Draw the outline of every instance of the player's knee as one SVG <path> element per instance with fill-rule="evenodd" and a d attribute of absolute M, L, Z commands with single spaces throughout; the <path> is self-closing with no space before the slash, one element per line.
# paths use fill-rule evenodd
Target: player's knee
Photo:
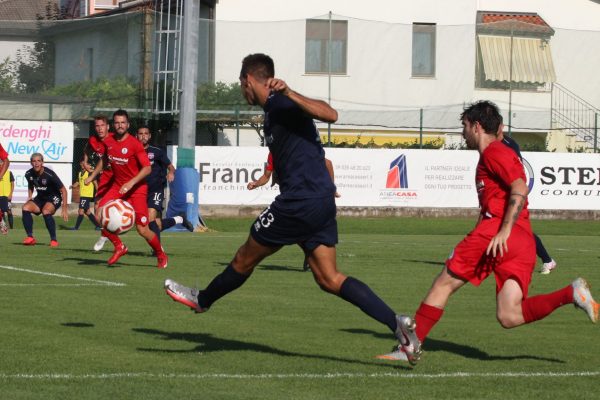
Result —
<path fill-rule="evenodd" d="M 497 314 L 496 316 L 499 323 L 502 327 L 506 329 L 510 329 L 515 327 L 519 325 L 518 320 L 514 314 L 502 310 L 498 310 Z"/>
<path fill-rule="evenodd" d="M 340 290 L 343 281 L 339 279 L 337 275 L 319 275 L 315 277 L 315 281 L 323 291 L 334 294 L 338 294 Z"/>

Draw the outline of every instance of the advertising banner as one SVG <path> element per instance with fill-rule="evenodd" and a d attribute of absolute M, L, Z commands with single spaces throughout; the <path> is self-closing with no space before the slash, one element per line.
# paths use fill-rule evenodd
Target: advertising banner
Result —
<path fill-rule="evenodd" d="M 9 155 L 10 161 L 22 161 L 29 162 L 31 154 L 36 153 L 41 153 L 44 157 L 45 162 L 51 162 L 72 163 L 73 159 L 74 129 L 73 123 L 69 122 L 31 121 L 6 120 L 0 120 L 0 142 Z"/>
<path fill-rule="evenodd" d="M 480 155 L 477 151 L 455 150 L 354 149 L 326 148 L 326 157 L 333 162 L 336 188 L 342 196 L 335 201 L 340 206 L 385 207 L 469 208 L 478 207 L 478 200 L 475 189 L 475 170 Z M 527 183 L 530 190 L 529 199 L 530 209 L 585 210 L 600 210 L 600 159 L 598 155 L 578 153 L 525 153 L 523 154 Z M 246 188 L 248 182 L 259 178 L 263 173 L 269 148 L 257 147 L 196 147 L 196 163 L 200 178 L 199 204 L 254 205 L 269 204 L 278 193 L 278 186 L 267 185 L 251 191 Z"/>

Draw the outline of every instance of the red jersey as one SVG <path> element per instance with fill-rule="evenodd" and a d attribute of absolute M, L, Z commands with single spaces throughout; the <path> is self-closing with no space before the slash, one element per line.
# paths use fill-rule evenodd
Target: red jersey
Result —
<path fill-rule="evenodd" d="M 267 171 L 273 171 L 273 159 L 272 154 L 273 153 L 269 152 L 268 157 L 266 168 Z"/>
<path fill-rule="evenodd" d="M 102 140 L 95 135 L 94 135 L 89 138 L 88 144 L 92 151 L 96 153 L 101 160 L 102 158 L 104 165 L 103 167 L 104 171 L 102 172 L 103 176 L 103 181 L 108 181 L 112 176 L 112 171 L 105 155 L 105 147 Z M 109 132 L 105 138 L 112 137 L 113 133 Z"/>
<path fill-rule="evenodd" d="M 119 187 L 127 182 L 137 175 L 142 168 L 151 165 L 146 152 L 142 144 L 136 138 L 129 134 L 125 139 L 118 141 L 112 136 L 108 137 L 102 142 L 106 149 L 106 153 L 110 165 L 113 172 L 114 182 Z M 145 180 L 143 180 L 134 187 L 146 186 Z"/>
<path fill-rule="evenodd" d="M 4 161 L 5 160 L 8 158 L 8 154 L 2 146 L 0 143 L 0 160 Z"/>
<path fill-rule="evenodd" d="M 510 196 L 510 184 L 519 178 L 526 182 L 526 178 L 522 162 L 513 150 L 499 141 L 494 141 L 483 152 L 480 157 L 477 167 L 476 174 L 476 186 L 478 194 L 481 212 L 484 216 L 491 217 L 503 218 Z M 528 219 L 529 215 L 526 201 L 522 211 L 519 213 L 519 219 Z"/>

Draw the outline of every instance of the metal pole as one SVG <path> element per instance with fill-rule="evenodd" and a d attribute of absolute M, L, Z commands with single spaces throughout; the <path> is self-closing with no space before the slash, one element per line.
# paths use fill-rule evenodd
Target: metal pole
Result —
<path fill-rule="evenodd" d="M 331 105 L 331 68 L 332 58 L 331 54 L 332 42 L 332 13 L 333 12 L 329 11 L 329 26 L 328 49 L 327 53 L 328 57 L 328 104 Z M 331 123 L 328 123 L 328 127 L 327 129 L 328 133 L 327 138 L 327 145 L 331 147 Z"/>
<path fill-rule="evenodd" d="M 595 154 L 598 150 L 598 113 L 594 113 L 594 152 Z"/>
<path fill-rule="evenodd" d="M 420 111 L 420 149 L 424 148 L 423 147 L 423 108 L 421 108 Z"/>
<path fill-rule="evenodd" d="M 194 152 L 196 132 L 196 108 L 197 86 L 198 56 L 199 28 L 199 20 L 200 0 L 186 0 L 185 5 L 184 12 L 182 60 L 182 82 L 185 82 L 181 89 L 181 109 L 178 139 L 179 149 L 178 147 L 177 167 L 194 167 L 195 162 L 194 157 Z"/>
<path fill-rule="evenodd" d="M 239 106 L 237 104 L 235 107 L 235 111 L 236 129 L 236 146 L 240 147 L 239 146 L 240 130 L 239 118 L 240 114 Z"/>

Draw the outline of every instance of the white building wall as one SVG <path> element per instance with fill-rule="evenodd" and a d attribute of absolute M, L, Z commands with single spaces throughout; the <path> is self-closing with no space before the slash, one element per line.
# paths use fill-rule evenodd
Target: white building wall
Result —
<path fill-rule="evenodd" d="M 594 105 L 600 107 L 600 30 L 600 4 L 589 0 L 460 0 L 456 1 L 430 0 L 415 2 L 388 0 L 376 0 L 366 3 L 341 0 L 307 0 L 300 2 L 282 2 L 278 0 L 220 0 L 217 6 L 216 81 L 233 82 L 238 78 L 241 60 L 245 55 L 255 52 L 264 52 L 274 57 L 277 75 L 305 94 L 323 99 L 328 99 L 328 79 L 326 75 L 315 76 L 304 74 L 305 20 L 316 16 L 326 17 L 330 10 L 334 12 L 334 19 L 348 19 L 348 75 L 332 77 L 331 100 L 334 107 L 345 110 L 388 110 L 424 108 L 442 105 L 458 105 L 481 98 L 495 100 L 507 113 L 508 109 L 508 91 L 475 90 L 476 24 L 476 11 L 536 12 L 556 31 L 551 42 L 557 81 Z M 412 22 L 437 23 L 436 78 L 411 78 Z M 537 127 L 549 124 L 550 94 L 513 91 L 512 107 L 516 122 L 521 118 L 533 118 Z M 596 30 L 586 32 L 580 29 Z"/>

